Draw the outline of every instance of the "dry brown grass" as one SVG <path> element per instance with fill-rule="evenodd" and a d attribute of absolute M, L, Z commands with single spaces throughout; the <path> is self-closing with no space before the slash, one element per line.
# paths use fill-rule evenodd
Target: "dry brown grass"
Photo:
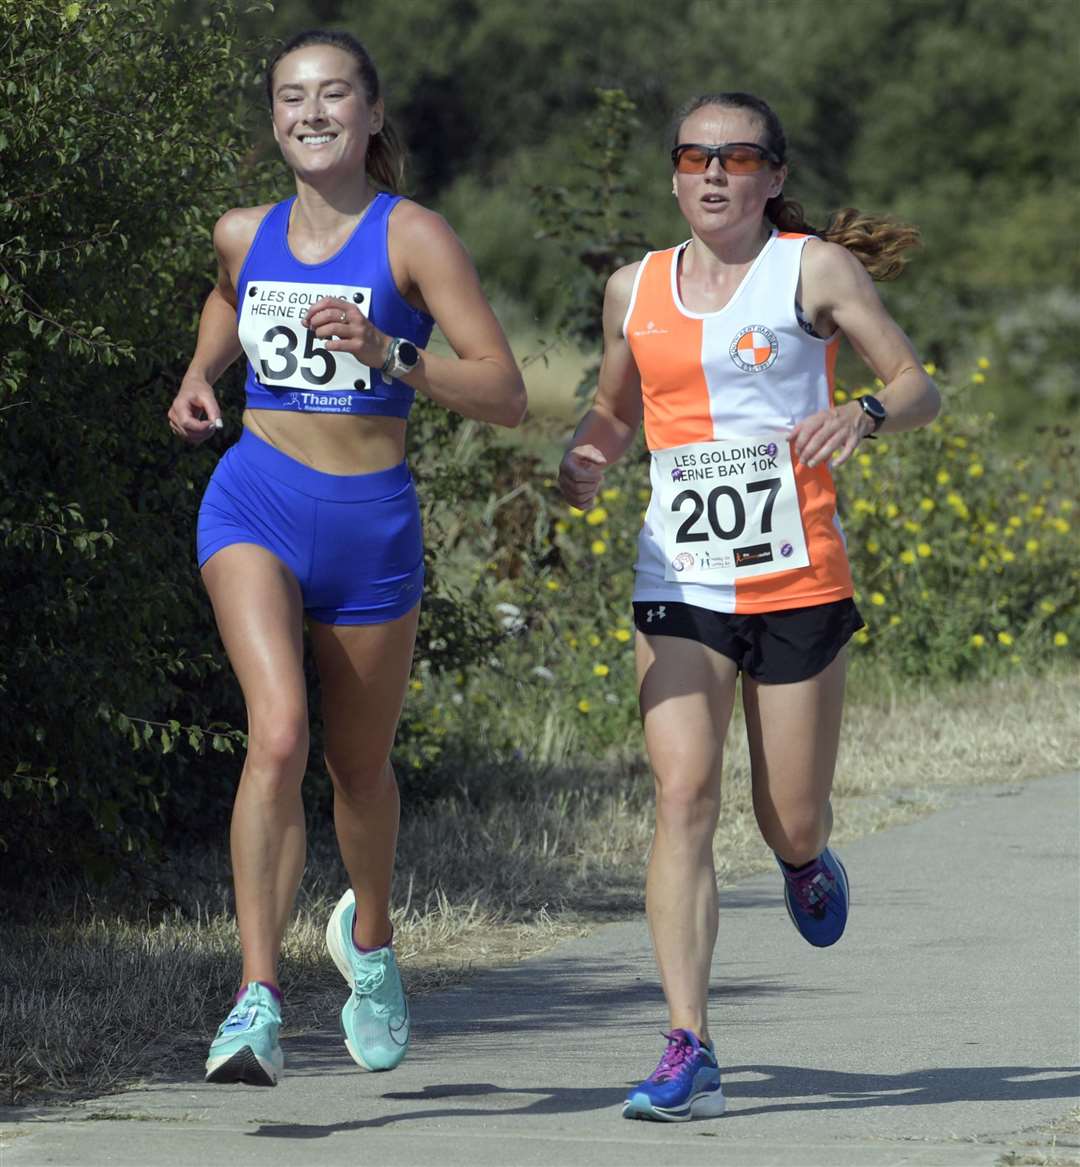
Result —
<path fill-rule="evenodd" d="M 478 795 L 459 790 L 403 823 L 395 895 L 396 942 L 411 993 L 419 993 L 460 980 L 472 969 L 517 960 L 604 921 L 641 911 L 643 866 L 651 836 L 652 782 L 639 757 L 585 769 L 565 767 L 507 777 L 502 771 L 469 777 Z M 236 984 L 238 948 L 228 903 L 228 873 L 221 854 L 184 856 L 185 899 L 180 909 L 139 920 L 115 904 L 81 895 L 44 905 L 38 922 L 2 927 L 0 939 L 0 1100 L 106 1091 L 138 1077 L 196 1066 Z M 848 711 L 834 797 L 837 841 L 843 841 L 929 813 L 964 786 L 1015 782 L 1075 768 L 1080 757 L 1080 675 L 1063 673 L 928 693 L 882 692 L 854 696 Z M 331 837 L 315 838 L 295 918 L 286 939 L 282 970 L 289 1033 L 333 1024 L 346 988 L 325 954 L 323 932 L 327 915 L 345 883 Z M 725 884 L 773 865 L 754 824 L 742 724 L 736 719 L 729 741 L 722 820 L 714 842 L 718 879 Z"/>

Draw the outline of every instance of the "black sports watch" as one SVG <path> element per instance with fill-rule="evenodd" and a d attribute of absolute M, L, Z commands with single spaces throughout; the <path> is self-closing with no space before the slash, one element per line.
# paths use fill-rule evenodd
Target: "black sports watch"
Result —
<path fill-rule="evenodd" d="M 389 347 L 387 357 L 380 369 L 382 373 L 391 378 L 399 378 L 413 371 L 419 362 L 419 351 L 413 343 L 403 338 L 392 338 Z"/>
<path fill-rule="evenodd" d="M 873 429 L 867 437 L 874 437 L 887 417 L 887 413 L 881 402 L 874 396 L 868 394 L 859 397 L 857 400 L 864 413 L 870 418 L 873 424 Z"/>

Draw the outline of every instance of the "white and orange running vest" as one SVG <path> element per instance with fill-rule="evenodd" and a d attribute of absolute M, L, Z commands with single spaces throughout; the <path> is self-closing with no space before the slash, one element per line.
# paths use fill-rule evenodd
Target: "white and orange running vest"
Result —
<path fill-rule="evenodd" d="M 822 604 L 853 596 L 852 578 L 836 510 L 835 487 L 827 464 L 808 469 L 790 453 L 788 530 L 802 526 L 796 537 L 775 539 L 769 522 L 776 478 L 755 474 L 758 450 L 776 454 L 778 445 L 790 450 L 788 436 L 797 422 L 831 406 L 840 333 L 826 340 L 807 333 L 795 312 L 804 236 L 774 232 L 728 303 L 717 312 L 692 312 L 681 303 L 677 278 L 679 258 L 686 245 L 647 254 L 640 263 L 623 328 L 640 374 L 646 441 L 651 452 L 653 493 L 639 538 L 634 601 L 679 601 L 726 613 L 759 613 Z M 707 538 L 725 564 L 725 582 L 688 582 L 677 577 L 682 559 L 690 563 Z M 671 465 L 724 461 L 734 478 L 713 479 L 713 470 L 671 470 Z M 686 513 L 660 514 L 660 486 L 669 492 L 686 487 L 686 498 L 674 500 Z M 672 559 L 675 524 L 681 535 L 700 541 Z M 680 480 L 675 488 L 657 482 L 657 465 L 664 459 L 664 475 Z M 793 546 L 805 566 L 782 567 Z M 709 522 L 726 543 L 708 534 Z"/>

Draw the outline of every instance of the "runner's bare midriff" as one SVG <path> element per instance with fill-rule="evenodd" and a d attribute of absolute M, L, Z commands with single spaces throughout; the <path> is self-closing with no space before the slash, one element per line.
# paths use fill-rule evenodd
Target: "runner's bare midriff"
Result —
<path fill-rule="evenodd" d="M 243 424 L 259 437 L 293 459 L 324 473 L 340 475 L 371 473 L 397 465 L 404 459 L 406 423 L 402 418 L 360 415 L 320 414 L 248 409 L 243 414 Z"/>

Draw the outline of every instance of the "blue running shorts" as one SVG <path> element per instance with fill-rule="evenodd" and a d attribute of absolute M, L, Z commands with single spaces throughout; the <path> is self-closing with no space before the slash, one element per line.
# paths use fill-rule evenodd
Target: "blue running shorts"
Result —
<path fill-rule="evenodd" d="M 201 504 L 197 528 L 197 558 L 200 569 L 218 550 L 236 543 L 251 543 L 268 549 L 292 571 L 300 585 L 306 616 L 326 624 L 373 624 L 389 622 L 411 610 L 420 601 L 424 575 L 423 543 L 418 500 L 406 462 L 381 471 L 356 475 L 330 475 L 298 462 L 245 429 L 239 441 L 222 456 L 209 482 Z"/>

